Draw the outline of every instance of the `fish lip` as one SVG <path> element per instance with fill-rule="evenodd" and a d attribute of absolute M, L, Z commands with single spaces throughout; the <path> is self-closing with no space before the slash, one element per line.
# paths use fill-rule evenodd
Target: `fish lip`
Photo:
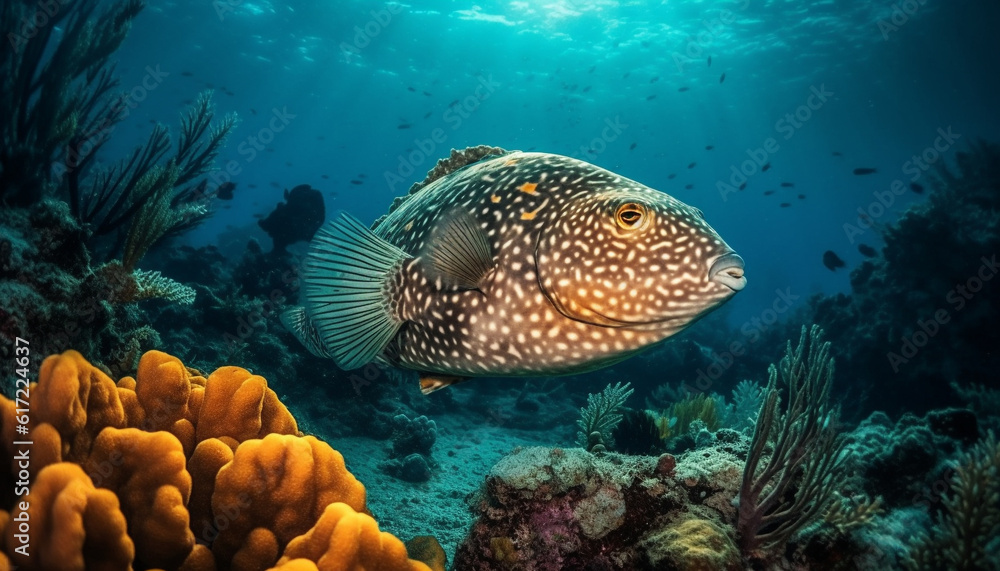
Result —
<path fill-rule="evenodd" d="M 709 271 L 709 278 L 713 281 L 729 288 L 735 292 L 742 290 L 746 285 L 747 281 L 744 275 L 744 262 L 742 258 L 734 252 L 729 252 L 718 257 L 711 263 Z"/>

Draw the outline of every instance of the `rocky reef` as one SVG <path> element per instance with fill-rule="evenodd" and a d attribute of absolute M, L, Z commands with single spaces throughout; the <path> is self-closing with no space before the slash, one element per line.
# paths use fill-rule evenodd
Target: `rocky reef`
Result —
<path fill-rule="evenodd" d="M 949 385 L 979 383 L 994 377 L 998 364 L 996 348 L 1000 342 L 1000 331 L 992 324 L 1000 309 L 1000 290 L 995 279 L 1000 266 L 1000 145 L 978 140 L 956 154 L 953 166 L 942 164 L 931 174 L 927 200 L 913 204 L 893 223 L 879 224 L 859 219 L 850 236 L 878 233 L 886 242 L 879 255 L 851 271 L 851 294 L 812 299 L 812 319 L 827 331 L 840 363 L 838 379 L 842 386 L 865 396 L 867 410 L 878 409 L 894 414 L 907 410 L 926 410 L 942 403 L 958 403 Z"/>

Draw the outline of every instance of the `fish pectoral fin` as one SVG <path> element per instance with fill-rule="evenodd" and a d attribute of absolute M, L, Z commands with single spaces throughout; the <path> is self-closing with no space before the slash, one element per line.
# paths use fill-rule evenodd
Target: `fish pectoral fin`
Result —
<path fill-rule="evenodd" d="M 342 214 L 322 228 L 311 243 L 304 276 L 305 295 L 310 307 L 308 316 L 329 356 L 344 370 L 356 369 L 372 361 L 391 341 L 404 321 L 395 315 L 391 284 L 409 254 L 376 235 L 367 227 L 346 213 Z"/>
<path fill-rule="evenodd" d="M 460 383 L 469 380 L 470 377 L 455 376 L 425 372 L 420 372 L 419 377 L 420 389 L 423 394 L 426 395 L 454 384 Z"/>
<path fill-rule="evenodd" d="M 280 314 L 280 319 L 283 325 L 314 355 L 318 357 L 330 359 L 332 358 L 324 345 L 319 333 L 314 324 L 308 315 L 305 308 L 300 306 L 294 306 Z"/>
<path fill-rule="evenodd" d="M 427 259 L 426 270 L 433 279 L 440 280 L 444 286 L 465 289 L 480 289 L 480 284 L 493 271 L 495 264 L 491 247 L 486 235 L 473 216 L 463 211 L 455 210 L 445 215 L 432 232 L 422 254 Z"/>

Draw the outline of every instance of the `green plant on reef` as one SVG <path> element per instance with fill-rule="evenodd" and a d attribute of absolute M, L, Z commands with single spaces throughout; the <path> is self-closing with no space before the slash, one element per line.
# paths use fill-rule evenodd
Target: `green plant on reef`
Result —
<path fill-rule="evenodd" d="M 815 324 L 809 331 L 803 326 L 798 346 L 794 350 L 789 342 L 784 356 L 777 366 L 771 364 L 764 402 L 758 416 L 740 487 L 737 528 L 738 542 L 743 554 L 751 559 L 766 560 L 779 555 L 789 539 L 805 526 L 814 522 L 829 510 L 836 497 L 836 486 L 842 479 L 844 441 L 836 433 L 839 411 L 828 402 L 834 369 L 829 342 L 821 342 L 822 332 Z M 783 389 L 788 391 L 784 404 L 779 396 Z"/>
<path fill-rule="evenodd" d="M 128 0 L 111 4 L 98 19 L 94 16 L 99 0 L 81 0 L 49 3 L 50 10 L 45 12 L 35 0 L 4 0 L 0 5 L 0 31 L 4 40 L 0 46 L 0 154 L 0 198 L 9 205 L 28 206 L 59 186 L 67 192 L 76 191 L 81 169 L 86 168 L 123 112 L 121 107 L 106 97 L 118 84 L 108 60 L 120 46 L 143 5 L 139 0 Z"/>
<path fill-rule="evenodd" d="M 43 12 L 36 1 L 10 0 L 0 3 L 0 30 L 6 40 L 0 47 L 0 114 L 6 119 L 0 123 L 0 201 L 10 206 L 28 206 L 50 195 L 67 202 L 73 215 L 86 228 L 89 250 L 108 260 L 128 246 L 122 262 L 129 271 L 159 238 L 194 226 L 208 216 L 207 180 L 195 181 L 209 170 L 226 137 L 238 121 L 232 113 L 215 125 L 210 92 L 203 93 L 181 120 L 181 132 L 176 152 L 165 164 L 163 160 L 171 146 L 167 128 L 156 124 L 146 143 L 133 151 L 127 158 L 110 167 L 95 166 L 93 159 L 134 105 L 127 93 L 113 94 L 120 83 L 109 60 L 128 33 L 132 22 L 144 6 L 140 0 L 127 0 L 110 5 L 99 18 L 95 16 L 100 0 L 80 0 L 52 3 L 52 13 Z"/>
<path fill-rule="evenodd" d="M 706 394 L 699 394 L 690 396 L 672 406 L 668 416 L 676 420 L 672 430 L 673 434 L 686 434 L 693 420 L 700 420 L 704 422 L 707 429 L 713 432 L 720 427 L 715 400 Z"/>
<path fill-rule="evenodd" d="M 921 533 L 910 549 L 904 564 L 913 571 L 928 571 L 942 569 L 965 571 L 995 569 L 1000 556 L 1000 497 L 1000 444 L 991 430 L 988 435 L 961 458 L 951 480 L 951 492 L 943 501 L 944 509 L 930 534 Z"/>
<path fill-rule="evenodd" d="M 581 409 L 581 418 L 577 422 L 580 432 L 578 432 L 578 444 L 591 452 L 603 452 L 611 445 L 612 441 L 611 433 L 622 419 L 622 415 L 619 411 L 633 391 L 627 381 L 624 385 L 619 382 L 613 385 L 608 385 L 601 393 L 588 395 L 588 405 Z"/>

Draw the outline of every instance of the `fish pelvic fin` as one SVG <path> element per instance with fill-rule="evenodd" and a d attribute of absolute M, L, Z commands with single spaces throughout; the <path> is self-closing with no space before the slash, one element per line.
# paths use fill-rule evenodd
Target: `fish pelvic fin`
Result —
<path fill-rule="evenodd" d="M 466 212 L 457 210 L 448 213 L 434 228 L 422 254 L 427 260 L 426 268 L 428 275 L 446 287 L 470 290 L 479 289 L 483 281 L 495 268 L 491 246 L 484 232 L 474 217 Z"/>
<path fill-rule="evenodd" d="M 333 359 L 332 355 L 326 350 L 321 337 L 313 322 L 309 317 L 305 308 L 300 306 L 294 306 L 280 314 L 280 319 L 283 325 L 314 355 L 321 358 Z"/>
<path fill-rule="evenodd" d="M 304 276 L 305 292 L 309 305 L 308 315 L 330 357 L 344 370 L 356 369 L 370 362 L 389 344 L 404 321 L 396 316 L 391 284 L 409 254 L 376 235 L 367 227 L 348 214 L 342 214 L 322 228 L 311 243 Z"/>
<path fill-rule="evenodd" d="M 449 386 L 469 380 L 470 377 L 466 377 L 424 372 L 420 372 L 419 377 L 420 390 L 425 395 L 445 388 Z"/>

